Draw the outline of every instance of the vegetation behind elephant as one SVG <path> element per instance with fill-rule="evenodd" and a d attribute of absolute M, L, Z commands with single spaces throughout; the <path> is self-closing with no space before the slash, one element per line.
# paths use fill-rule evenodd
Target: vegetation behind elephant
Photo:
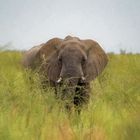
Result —
<path fill-rule="evenodd" d="M 38 46 L 32 48 L 28 51 L 25 54 L 23 58 L 23 65 L 26 67 L 33 69 L 38 69 L 40 74 L 40 75 L 44 77 L 42 81 L 46 81 L 47 78 L 51 86 L 55 87 L 57 96 L 59 96 L 60 92 L 58 91 L 59 87 L 64 87 L 62 91 L 61 98 L 64 100 L 69 100 L 68 107 L 71 103 L 77 107 L 84 105 L 82 104 L 88 102 L 90 94 L 89 91 L 90 86 L 90 82 L 96 78 L 104 69 L 108 61 L 107 55 L 106 55 L 104 51 L 97 42 L 89 39 L 85 40 L 82 40 L 76 37 L 67 36 L 66 38 L 62 39 L 58 38 L 54 38 L 45 43 Z M 67 86 L 62 86 L 65 85 Z"/>

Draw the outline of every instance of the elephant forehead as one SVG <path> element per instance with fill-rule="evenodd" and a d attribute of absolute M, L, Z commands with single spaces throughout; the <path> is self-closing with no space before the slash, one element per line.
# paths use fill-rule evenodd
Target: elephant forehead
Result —
<path fill-rule="evenodd" d="M 72 55 L 84 55 L 84 51 L 79 47 L 73 46 L 68 46 L 64 48 L 62 54 L 69 55 L 67 54 Z"/>
<path fill-rule="evenodd" d="M 72 47 L 73 46 L 78 47 L 85 48 L 85 44 L 79 40 L 75 39 L 70 39 L 72 40 L 67 40 L 62 43 L 63 48 L 64 47 L 71 46 Z"/>

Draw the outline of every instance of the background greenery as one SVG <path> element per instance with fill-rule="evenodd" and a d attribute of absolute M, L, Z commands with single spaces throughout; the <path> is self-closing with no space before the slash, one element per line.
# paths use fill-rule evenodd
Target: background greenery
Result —
<path fill-rule="evenodd" d="M 70 116 L 66 113 L 63 107 L 63 103 L 59 102 L 55 99 L 53 91 L 49 86 L 45 92 L 40 88 L 40 84 L 37 73 L 33 73 L 22 68 L 21 61 L 22 53 L 14 51 L 1 51 L 0 54 L 0 140 L 69 140 L 140 140 L 140 55 L 124 54 L 117 55 L 111 54 L 109 56 L 109 63 L 105 70 L 96 80 L 91 83 L 92 88 L 91 93 L 91 98 L 88 107 L 84 107 L 80 116 L 74 113 Z M 29 79 L 29 74 L 34 78 L 31 82 Z"/>

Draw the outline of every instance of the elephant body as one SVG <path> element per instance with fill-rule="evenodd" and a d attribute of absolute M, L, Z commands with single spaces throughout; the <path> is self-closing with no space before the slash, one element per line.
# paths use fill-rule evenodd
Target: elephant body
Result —
<path fill-rule="evenodd" d="M 35 47 L 31 48 L 24 56 L 23 61 L 23 65 L 32 69 L 38 69 L 39 67 L 39 72 L 44 78 L 40 80 L 45 81 L 47 78 L 49 82 L 56 90 L 56 95 L 59 96 L 60 94 L 60 90 L 59 92 L 60 87 L 63 87 L 61 93 L 62 91 L 61 98 L 63 100 L 67 100 L 71 101 L 66 106 L 70 106 L 71 103 L 77 107 L 84 105 L 83 104 L 88 102 L 90 94 L 89 91 L 90 86 L 90 82 L 96 78 L 104 69 L 108 61 L 107 55 L 97 42 L 89 39 L 85 40 L 82 40 L 77 37 L 74 37 L 68 36 L 63 39 L 58 38 L 54 38 L 45 43 Z"/>
<path fill-rule="evenodd" d="M 35 46 L 33 47 L 29 50 L 24 53 L 24 56 L 22 62 L 23 66 L 27 68 L 35 69 L 37 67 L 36 60 L 37 62 L 36 58 L 37 54 L 38 53 L 40 49 L 44 44 L 40 44 L 42 45 Z"/>

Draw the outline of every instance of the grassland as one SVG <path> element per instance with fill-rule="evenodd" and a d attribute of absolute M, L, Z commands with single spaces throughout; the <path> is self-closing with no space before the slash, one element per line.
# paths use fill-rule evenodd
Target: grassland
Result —
<path fill-rule="evenodd" d="M 92 88 L 91 93 L 91 98 L 89 103 L 88 108 L 83 108 L 81 115 L 73 114 L 70 116 L 66 113 L 63 107 L 63 104 L 57 101 L 54 96 L 53 91 L 50 87 L 44 92 L 40 87 L 40 83 L 38 77 L 36 73 L 27 72 L 22 68 L 20 63 L 22 55 L 20 52 L 0 52 L 0 140 L 140 140 L 140 55 L 109 55 L 109 63 L 104 72 L 91 84 Z M 33 78 L 32 83 L 28 78 L 30 74 Z"/>

